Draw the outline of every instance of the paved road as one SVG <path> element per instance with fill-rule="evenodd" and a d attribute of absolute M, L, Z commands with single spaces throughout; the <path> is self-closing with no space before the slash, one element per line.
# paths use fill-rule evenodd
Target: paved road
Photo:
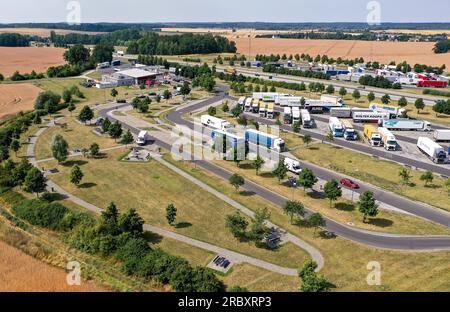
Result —
<path fill-rule="evenodd" d="M 219 254 L 226 257 L 234 263 L 248 263 L 266 270 L 288 276 L 298 276 L 298 271 L 295 269 L 283 267 L 255 258 L 251 257 L 223 248 L 185 236 L 157 227 L 146 224 L 144 226 L 144 230 L 152 232 L 165 237 L 169 238 L 206 250 Z M 47 181 L 47 190 L 59 193 L 71 201 L 84 208 L 97 214 L 101 214 L 104 210 L 79 198 L 68 192 L 58 185 L 50 180 Z M 35 145 L 40 135 L 50 127 L 54 126 L 54 122 L 52 120 L 48 125 L 41 127 L 35 135 L 30 138 L 30 143 L 27 148 L 27 157 L 32 165 L 38 167 L 38 162 L 35 157 Z M 309 248 L 308 252 L 311 252 L 311 256 L 317 261 L 320 266 L 317 270 L 318 272 L 323 267 L 324 261 L 322 256 L 319 251 L 305 242 L 299 242 L 297 237 L 297 242 L 294 238 L 291 242 L 296 242 L 302 244 Z"/>
<path fill-rule="evenodd" d="M 372 232 L 353 228 L 344 225 L 327 218 L 326 219 L 326 228 L 340 236 L 359 243 L 379 248 L 402 250 L 430 251 L 445 250 L 450 250 L 450 236 L 422 236 L 396 235 Z M 181 117 L 185 114 L 205 106 L 211 105 L 224 98 L 225 94 L 222 89 L 217 96 L 188 107 L 182 107 L 176 111 L 168 115 L 168 119 L 177 124 L 191 126 L 193 125 L 185 120 Z M 252 192 L 273 203 L 281 207 L 288 199 L 265 188 L 252 182 L 248 181 L 244 187 L 247 191 Z M 196 161 L 197 165 L 225 179 L 227 179 L 233 174 L 220 167 L 205 161 Z M 170 144 L 153 137 L 154 143 L 159 146 L 168 150 L 172 148 Z M 122 122 L 123 127 L 130 130 L 136 134 L 141 130 L 131 125 Z M 100 116 L 106 117 L 111 109 L 106 109 L 99 112 Z M 312 214 L 311 210 L 307 209 L 307 214 Z M 112 115 L 108 118 L 117 120 Z"/>

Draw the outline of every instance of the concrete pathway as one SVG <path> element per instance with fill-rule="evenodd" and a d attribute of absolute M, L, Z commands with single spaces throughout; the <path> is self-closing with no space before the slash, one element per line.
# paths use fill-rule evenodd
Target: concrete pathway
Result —
<path fill-rule="evenodd" d="M 169 238 L 203 249 L 225 256 L 235 263 L 248 263 L 266 270 L 288 276 L 297 276 L 299 272 L 295 269 L 283 267 L 255 258 L 251 257 L 226 249 L 204 242 L 185 236 L 160 228 L 146 224 L 145 223 L 144 229 L 165 237 Z M 59 193 L 71 201 L 84 208 L 95 213 L 99 214 L 104 210 L 83 200 L 66 191 L 61 187 L 50 180 L 47 181 L 47 190 Z M 38 161 L 36 160 L 34 151 L 35 145 L 38 139 L 43 132 L 50 127 L 55 126 L 55 121 L 52 120 L 48 125 L 41 127 L 37 133 L 31 138 L 27 149 L 27 156 L 31 164 L 37 167 Z M 319 265 L 323 266 L 323 261 Z M 163 159 L 155 158 L 159 160 Z"/>

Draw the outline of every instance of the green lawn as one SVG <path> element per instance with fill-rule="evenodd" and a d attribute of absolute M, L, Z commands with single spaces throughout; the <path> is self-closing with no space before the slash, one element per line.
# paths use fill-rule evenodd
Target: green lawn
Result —
<path fill-rule="evenodd" d="M 120 162 L 116 159 L 123 154 L 123 150 L 108 152 L 107 158 L 96 160 L 87 160 L 80 158 L 71 159 L 69 163 L 58 167 L 61 173 L 49 177 L 66 190 L 100 207 L 105 207 L 109 202 L 114 201 L 120 209 L 135 208 L 149 224 L 165 228 L 193 238 L 207 242 L 280 265 L 295 268 L 302 264 L 308 257 L 304 251 L 291 245 L 285 245 L 276 250 L 267 250 L 255 247 L 253 242 L 240 242 L 233 237 L 225 227 L 225 216 L 234 212 L 235 209 L 154 161 L 143 164 L 137 164 Z M 70 165 L 75 163 L 79 164 L 85 175 L 82 186 L 78 188 L 69 183 L 68 176 Z M 178 209 L 178 227 L 169 226 L 165 217 L 165 209 L 169 203 L 173 203 Z M 50 162 L 45 165 L 51 167 L 56 166 L 56 162 Z"/>

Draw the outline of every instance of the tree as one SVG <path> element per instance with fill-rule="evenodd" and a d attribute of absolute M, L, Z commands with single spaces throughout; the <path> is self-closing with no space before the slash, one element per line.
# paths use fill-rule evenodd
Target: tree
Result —
<path fill-rule="evenodd" d="M 245 183 L 245 181 L 243 177 L 237 174 L 233 174 L 229 179 L 229 183 L 234 187 L 235 187 L 236 191 L 237 192 L 241 186 L 243 186 Z"/>
<path fill-rule="evenodd" d="M 337 200 L 338 198 L 342 196 L 342 190 L 339 185 L 339 183 L 335 180 L 334 179 L 332 180 L 327 182 L 324 187 L 324 191 L 326 198 L 328 198 L 330 201 L 330 209 L 332 206 L 333 202 Z"/>
<path fill-rule="evenodd" d="M 402 168 L 399 173 L 399 175 L 401 178 L 404 185 L 409 185 L 411 178 L 412 177 L 410 171 L 408 169 L 404 168 Z"/>
<path fill-rule="evenodd" d="M 408 103 L 406 98 L 405 97 L 401 97 L 398 102 L 398 106 L 402 108 L 406 107 Z"/>
<path fill-rule="evenodd" d="M 119 212 L 114 202 L 111 202 L 107 209 L 101 213 L 101 224 L 100 228 L 102 233 L 113 235 L 117 235 L 119 232 L 119 227 L 118 222 L 119 216 Z"/>
<path fill-rule="evenodd" d="M 429 183 L 432 183 L 434 179 L 434 176 L 432 172 L 431 171 L 427 171 L 421 175 L 420 179 L 421 181 L 425 181 L 425 187 L 427 187 Z"/>
<path fill-rule="evenodd" d="M 53 139 L 51 145 L 51 149 L 53 157 L 60 163 L 64 162 L 67 158 L 69 154 L 67 141 L 59 134 L 58 134 L 53 137 Z"/>
<path fill-rule="evenodd" d="M 113 60 L 113 56 L 114 48 L 113 44 L 107 42 L 103 42 L 98 44 L 94 47 L 92 54 L 92 61 L 95 63 L 100 63 L 109 62 L 109 63 Z"/>
<path fill-rule="evenodd" d="M 326 140 L 330 142 L 330 143 L 334 141 L 334 135 L 331 131 L 329 132 L 328 132 L 326 136 Z"/>
<path fill-rule="evenodd" d="M 12 176 L 15 184 L 19 186 L 23 185 L 28 172 L 33 168 L 33 167 L 27 158 L 22 158 L 20 162 L 12 171 Z"/>
<path fill-rule="evenodd" d="M 327 292 L 331 290 L 332 284 L 327 281 L 324 277 L 315 273 L 315 271 L 317 268 L 317 263 L 312 260 L 308 260 L 299 272 L 299 276 L 302 282 L 301 289 L 302 292 Z"/>
<path fill-rule="evenodd" d="M 360 94 L 359 90 L 355 89 L 353 93 L 352 92 L 352 97 L 354 98 L 356 102 L 361 98 L 361 94 Z"/>
<path fill-rule="evenodd" d="M 175 222 L 177 214 L 177 209 L 173 204 L 169 204 L 166 209 L 166 218 L 169 224 L 169 225 L 173 226 Z"/>
<path fill-rule="evenodd" d="M 378 206 L 374 197 L 373 193 L 369 191 L 366 191 L 360 196 L 358 204 L 357 203 L 359 210 L 363 215 L 363 221 L 365 224 L 367 217 L 367 216 L 374 217 L 378 214 Z"/>
<path fill-rule="evenodd" d="M 172 97 L 172 93 L 168 90 L 166 90 L 168 89 L 164 90 L 163 94 L 163 98 L 167 101 Z"/>
<path fill-rule="evenodd" d="M 306 192 L 306 189 L 311 189 L 318 181 L 317 177 L 316 177 L 312 171 L 311 169 L 305 168 L 300 172 L 299 177 L 298 184 L 303 187 L 305 192 Z"/>
<path fill-rule="evenodd" d="M 63 99 L 65 103 L 70 103 L 72 99 L 72 93 L 67 89 L 66 88 L 63 92 L 62 99 Z"/>
<path fill-rule="evenodd" d="M 38 169 L 34 167 L 30 170 L 29 170 L 25 178 L 24 183 L 24 190 L 27 192 L 32 193 L 36 193 L 37 196 L 41 193 L 45 191 L 47 184 L 46 185 L 47 180 L 43 173 Z"/>
<path fill-rule="evenodd" d="M 261 242 L 270 232 L 271 230 L 266 225 L 266 221 L 270 218 L 270 214 L 267 208 L 261 209 L 261 208 L 256 211 L 253 219 L 252 222 L 251 230 L 249 234 L 252 239 L 257 242 L 257 244 Z"/>
<path fill-rule="evenodd" d="M 314 235 L 315 235 L 317 230 L 319 227 L 323 227 L 326 225 L 326 221 L 322 216 L 320 213 L 315 213 L 311 215 L 310 215 L 307 222 L 309 226 L 314 227 Z"/>
<path fill-rule="evenodd" d="M 334 94 L 335 90 L 334 86 L 331 84 L 329 85 L 328 85 L 326 89 L 326 93 L 330 94 Z"/>
<path fill-rule="evenodd" d="M 270 92 L 275 93 L 276 91 L 276 87 L 275 86 L 271 86 L 270 91 Z"/>
<path fill-rule="evenodd" d="M 94 143 L 90 145 L 89 152 L 92 157 L 96 157 L 99 156 L 100 150 L 100 148 L 98 144 L 96 143 Z"/>
<path fill-rule="evenodd" d="M 232 286 L 227 289 L 227 292 L 232 293 L 246 293 L 250 291 L 247 288 L 239 286 Z"/>
<path fill-rule="evenodd" d="M 84 175 L 79 166 L 78 165 L 74 165 L 71 169 L 70 174 L 70 182 L 75 185 L 78 187 Z"/>
<path fill-rule="evenodd" d="M 347 95 L 347 89 L 345 87 L 341 87 L 339 91 L 340 96 L 343 97 L 346 95 Z"/>
<path fill-rule="evenodd" d="M 121 143 L 127 145 L 133 143 L 134 139 L 132 134 L 130 130 L 129 129 L 123 134 L 122 138 Z"/>
<path fill-rule="evenodd" d="M 312 142 L 312 138 L 311 135 L 307 134 L 303 137 L 303 142 L 308 148 L 308 145 Z"/>
<path fill-rule="evenodd" d="M 301 129 L 300 124 L 301 123 L 297 121 L 293 123 L 293 129 L 294 133 L 299 133 Z"/>
<path fill-rule="evenodd" d="M 423 110 L 425 108 L 425 104 L 423 99 L 421 98 L 420 98 L 415 101 L 415 106 L 418 112 L 418 114 L 420 114 L 420 110 Z"/>
<path fill-rule="evenodd" d="M 374 101 L 375 100 L 375 96 L 374 92 L 371 91 L 367 96 L 367 98 L 369 102 L 370 103 Z"/>
<path fill-rule="evenodd" d="M 235 214 L 227 215 L 226 218 L 226 226 L 230 231 L 233 235 L 233 236 L 237 238 L 241 238 L 245 237 L 247 228 L 249 224 L 247 220 L 238 212 L 233 213 Z"/>
<path fill-rule="evenodd" d="M 17 152 L 18 152 L 21 146 L 20 142 L 18 141 L 20 140 L 14 139 L 11 141 L 10 147 L 13 152 L 14 150 L 15 156 L 17 156 Z"/>
<path fill-rule="evenodd" d="M 86 124 L 86 122 L 92 120 L 94 116 L 94 113 L 90 107 L 86 105 L 86 106 L 83 107 L 79 114 L 78 119 Z"/>
<path fill-rule="evenodd" d="M 188 82 L 185 81 L 180 91 L 183 96 L 183 98 L 184 98 L 188 95 L 190 94 L 191 90 L 189 86 Z"/>
<path fill-rule="evenodd" d="M 88 62 L 90 57 L 90 54 L 89 49 L 85 48 L 82 44 L 77 44 L 67 50 L 64 54 L 64 59 L 71 65 L 82 65 Z"/>
<path fill-rule="evenodd" d="M 216 107 L 212 106 L 211 105 L 208 109 L 208 115 L 213 116 L 215 116 L 217 112 Z"/>
<path fill-rule="evenodd" d="M 135 209 L 129 209 L 126 213 L 119 216 L 118 221 L 118 226 L 121 232 L 124 233 L 128 233 L 136 237 L 141 237 L 144 231 L 143 228 L 144 223 L 145 223 L 141 216 L 137 213 Z"/>
<path fill-rule="evenodd" d="M 72 115 L 72 113 L 76 108 L 75 104 L 72 102 L 70 102 L 68 106 L 68 112 L 69 110 L 71 117 Z"/>
<path fill-rule="evenodd" d="M 281 183 L 282 180 L 286 178 L 288 171 L 288 169 L 286 165 L 285 164 L 285 159 L 284 157 L 280 157 L 279 161 L 276 168 L 274 169 L 273 174 L 278 178 L 278 182 Z"/>
<path fill-rule="evenodd" d="M 41 109 L 45 109 L 45 104 L 49 102 L 50 101 L 53 106 L 57 106 L 60 102 L 61 100 L 61 96 L 51 91 L 46 91 L 40 93 L 37 98 L 36 98 L 34 107 L 39 110 Z"/>
<path fill-rule="evenodd" d="M 118 92 L 114 87 L 111 91 L 111 93 L 110 93 L 113 98 L 116 98 L 117 97 L 119 93 Z"/>
<path fill-rule="evenodd" d="M 386 105 L 390 103 L 391 102 L 391 98 L 390 98 L 389 94 L 384 94 L 386 95 L 383 95 L 381 99 L 382 103 Z"/>
<path fill-rule="evenodd" d="M 444 184 L 447 189 L 449 195 L 450 197 L 450 178 L 448 178 L 445 182 Z"/>
<path fill-rule="evenodd" d="M 42 120 L 38 112 L 37 112 L 34 114 L 33 123 L 37 125 L 42 123 Z"/>
<path fill-rule="evenodd" d="M 107 133 L 109 132 L 109 128 L 111 125 L 111 121 L 107 118 L 103 121 L 102 125 L 102 129 L 103 133 Z"/>
<path fill-rule="evenodd" d="M 222 111 L 226 113 L 229 112 L 230 108 L 229 110 L 228 102 L 225 102 L 222 107 Z"/>
<path fill-rule="evenodd" d="M 294 216 L 303 217 L 305 213 L 304 205 L 300 202 L 296 201 L 288 201 L 284 204 L 283 209 L 283 210 L 285 214 L 290 216 L 290 221 L 292 225 Z"/>
<path fill-rule="evenodd" d="M 115 122 L 111 124 L 108 130 L 109 135 L 117 141 L 117 139 L 121 137 L 123 130 L 121 124 L 117 121 L 115 121 Z"/>
<path fill-rule="evenodd" d="M 259 154 L 258 154 L 256 158 L 253 162 L 253 167 L 254 167 L 256 171 L 256 175 L 259 175 L 259 172 L 261 168 L 262 168 L 265 163 L 265 161 L 261 158 Z"/>

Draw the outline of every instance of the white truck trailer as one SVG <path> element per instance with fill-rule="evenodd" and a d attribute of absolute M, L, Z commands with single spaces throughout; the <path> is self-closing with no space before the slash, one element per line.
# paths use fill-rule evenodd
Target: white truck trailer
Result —
<path fill-rule="evenodd" d="M 400 119 L 387 119 L 381 120 L 380 125 L 390 130 L 405 131 L 431 131 L 431 123 L 427 121 L 411 119 L 398 118 Z"/>
<path fill-rule="evenodd" d="M 293 107 L 292 110 L 292 122 L 295 123 L 299 123 L 301 122 L 301 118 L 300 109 L 299 107 Z"/>
<path fill-rule="evenodd" d="M 251 98 L 247 98 L 245 102 L 244 109 L 245 112 L 250 112 L 252 108 L 253 99 Z"/>
<path fill-rule="evenodd" d="M 330 117 L 329 122 L 329 128 L 332 133 L 334 137 L 343 137 L 344 135 L 344 130 L 341 121 L 336 117 Z"/>
<path fill-rule="evenodd" d="M 372 104 L 368 107 L 371 109 L 377 112 L 388 113 L 392 116 L 391 117 L 395 118 L 399 116 L 401 116 L 407 111 L 403 108 L 402 108 L 394 106 L 381 104 Z"/>
<path fill-rule="evenodd" d="M 388 113 L 368 112 L 354 112 L 352 116 L 354 122 L 368 122 L 377 123 L 381 120 L 387 119 L 390 117 Z"/>
<path fill-rule="evenodd" d="M 379 127 L 378 129 L 378 133 L 379 131 L 381 137 L 381 141 L 386 150 L 391 151 L 396 151 L 397 149 L 397 142 L 396 138 L 392 133 L 392 132 L 388 130 L 389 129 L 383 127 Z"/>
<path fill-rule="evenodd" d="M 334 107 L 330 109 L 330 114 L 332 117 L 345 118 L 351 118 L 352 116 L 352 109 L 348 107 Z"/>
<path fill-rule="evenodd" d="M 282 107 L 287 107 L 285 106 L 294 107 L 301 107 L 302 105 L 302 97 L 286 96 L 280 96 L 277 101 L 276 104 L 278 104 Z"/>
<path fill-rule="evenodd" d="M 439 129 L 434 131 L 434 135 L 433 136 L 436 142 L 440 142 L 441 141 L 443 142 L 450 141 L 450 130 Z"/>
<path fill-rule="evenodd" d="M 267 102 L 276 102 L 278 98 L 280 95 L 279 93 L 267 92 L 254 92 L 253 94 L 253 98 L 259 100 L 261 100 Z"/>
<path fill-rule="evenodd" d="M 141 146 L 146 145 L 147 142 L 149 138 L 149 135 L 147 131 L 140 131 L 136 139 L 136 144 Z"/>
<path fill-rule="evenodd" d="M 341 104 L 343 103 L 343 99 L 342 98 L 337 96 L 329 95 L 324 94 L 324 95 L 321 96 L 321 101 L 334 104 Z"/>
<path fill-rule="evenodd" d="M 303 108 L 300 112 L 301 116 L 301 122 L 303 126 L 303 128 L 312 128 L 313 126 L 313 121 L 310 114 L 308 110 L 304 109 Z"/>
<path fill-rule="evenodd" d="M 284 163 L 286 167 L 289 171 L 294 173 L 298 175 L 299 174 L 301 173 L 302 169 L 299 161 L 289 158 L 285 158 L 284 161 Z"/>
<path fill-rule="evenodd" d="M 447 159 L 447 155 L 443 147 L 438 144 L 429 138 L 427 137 L 419 137 L 418 140 L 417 147 L 435 163 L 445 163 Z"/>
<path fill-rule="evenodd" d="M 201 121 L 202 125 L 215 129 L 225 131 L 225 132 L 230 131 L 234 128 L 232 124 L 231 124 L 225 120 L 221 119 L 208 115 L 202 115 L 201 117 Z"/>

